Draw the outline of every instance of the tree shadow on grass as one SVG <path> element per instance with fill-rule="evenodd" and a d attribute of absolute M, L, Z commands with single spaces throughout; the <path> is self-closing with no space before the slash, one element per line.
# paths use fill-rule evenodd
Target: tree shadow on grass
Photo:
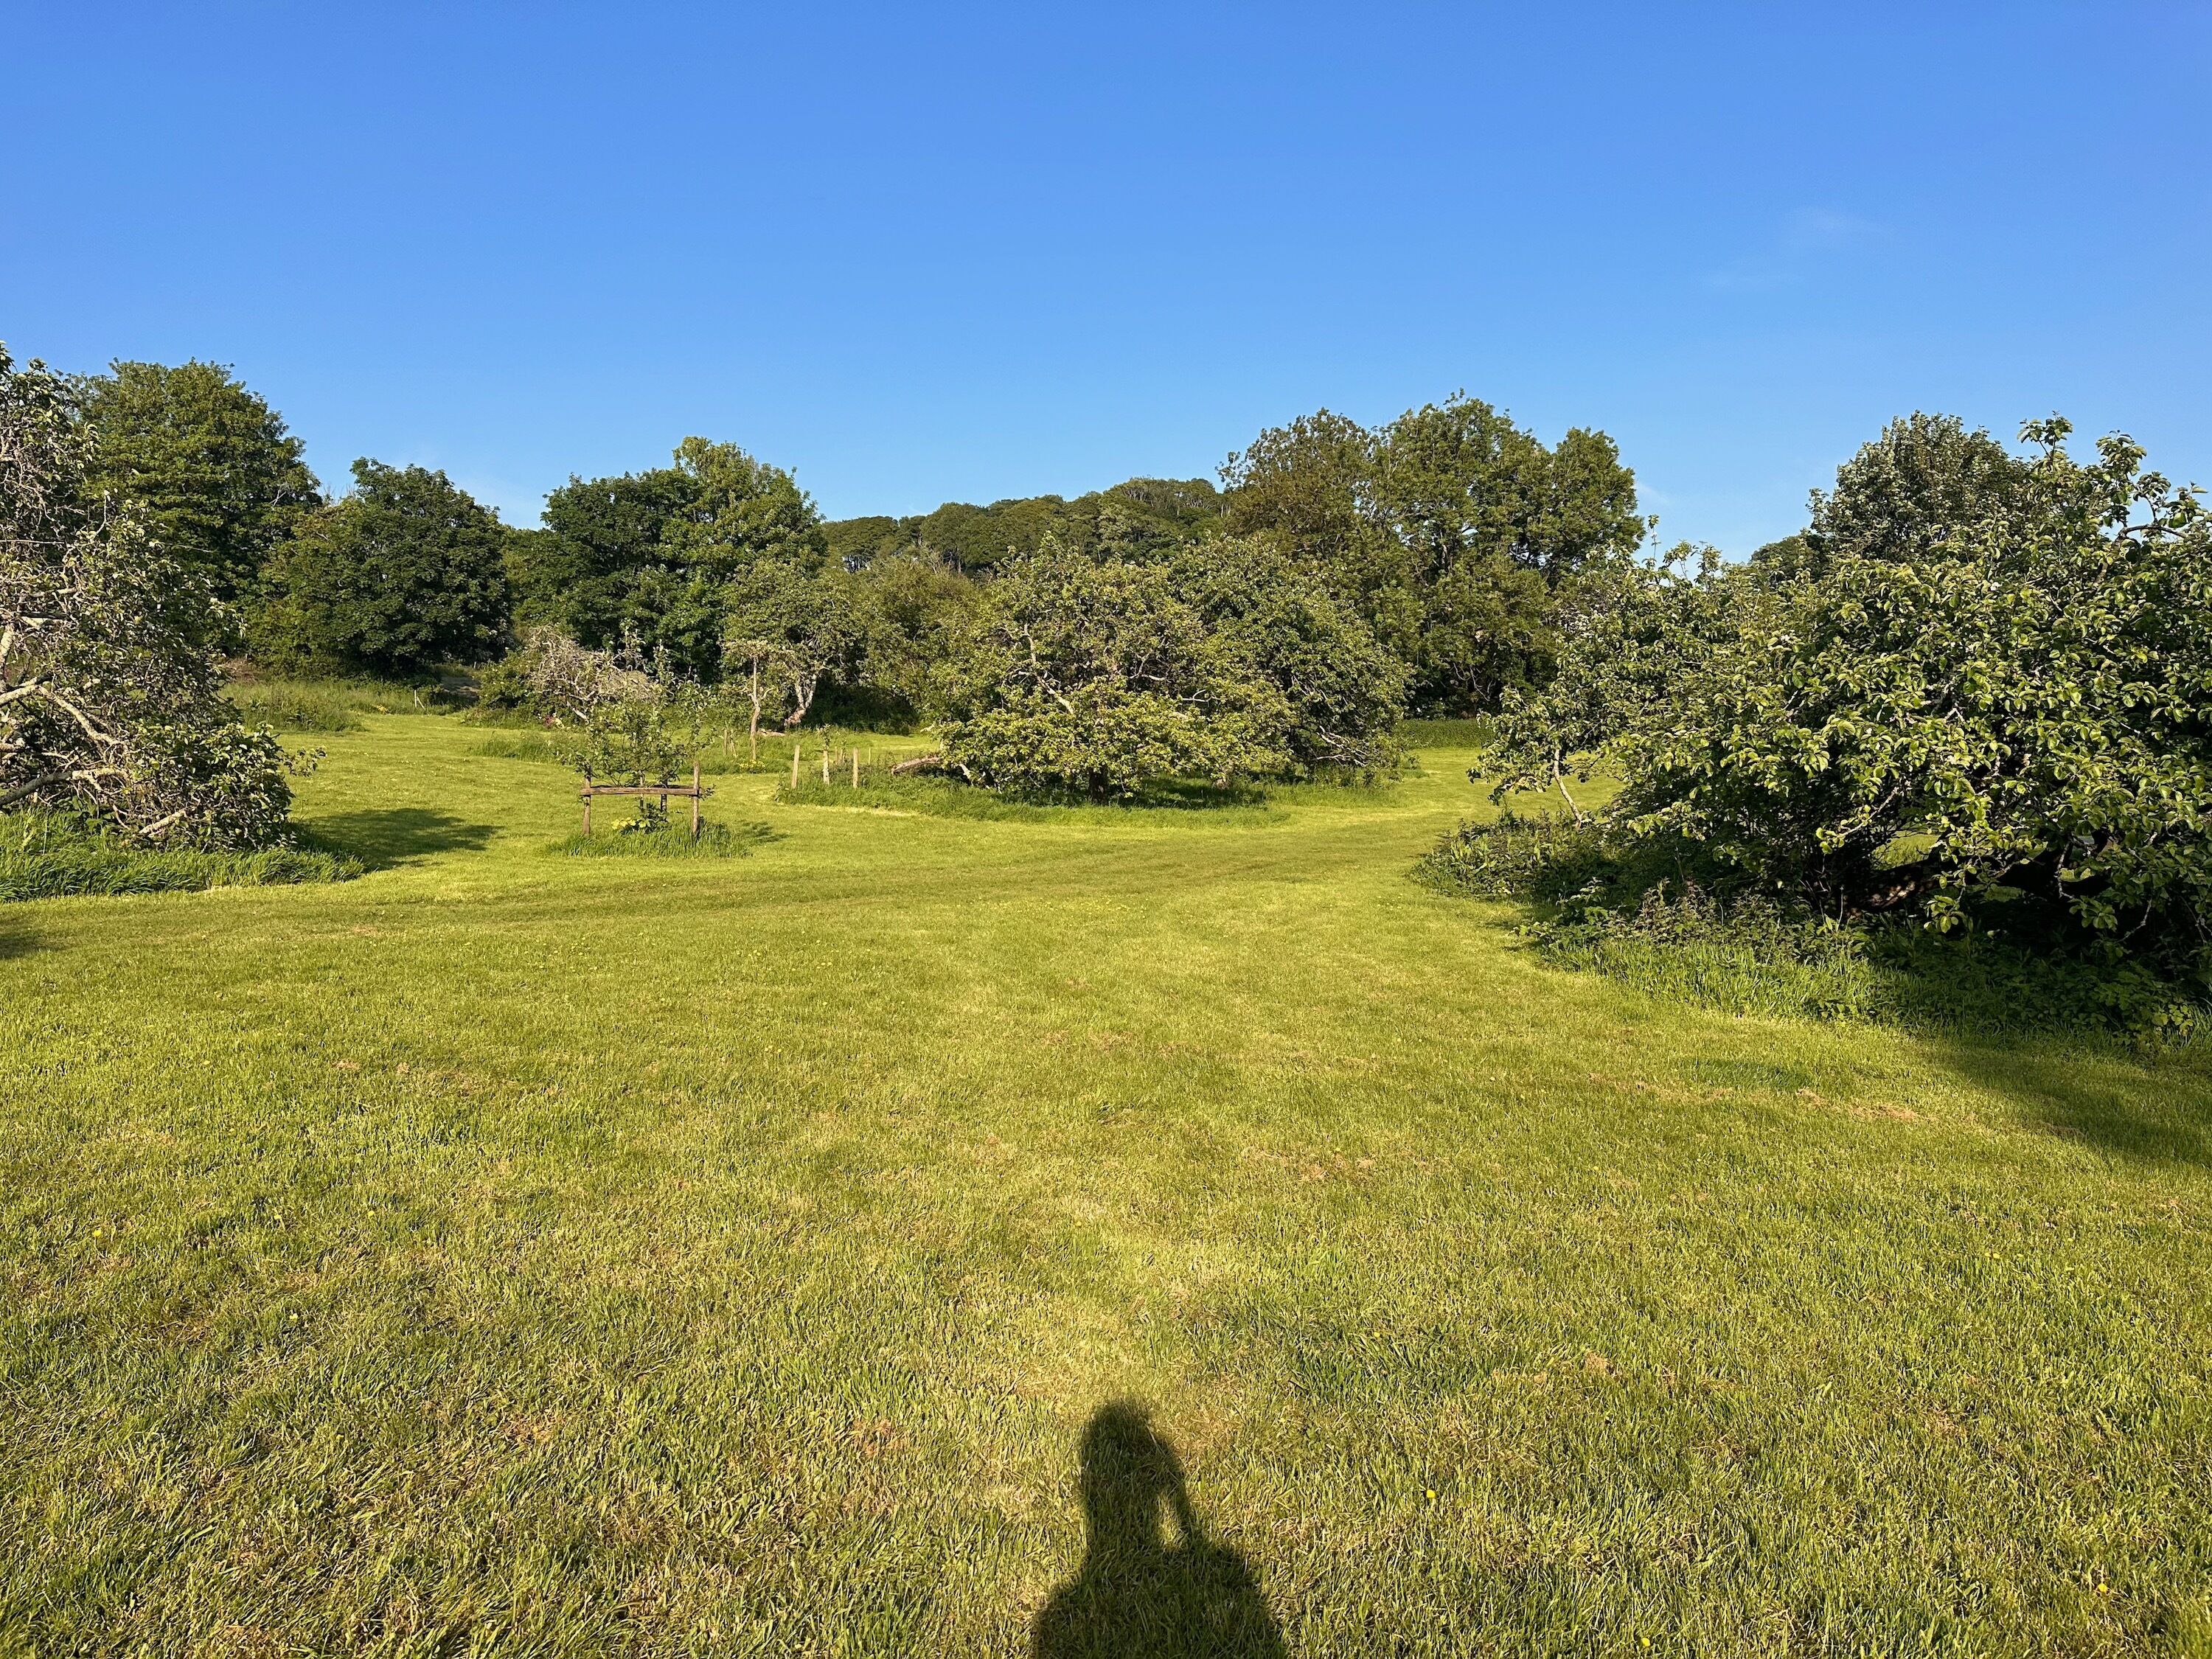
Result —
<path fill-rule="evenodd" d="M 1087 1549 L 1078 1575 L 1057 1591 L 1036 1620 L 1032 1638 L 1035 1659 L 1166 1659 L 1198 1655 L 1282 1659 L 1285 1645 L 1250 1570 L 1239 1553 L 1208 1540 L 1194 1512 L 1179 1461 L 1139 1406 L 1118 1401 L 1100 1409 L 1085 1431 L 1080 1454 L 1080 1488 L 1086 1516 Z"/>
<path fill-rule="evenodd" d="M 320 817 L 306 827 L 302 840 L 323 850 L 350 855 L 371 869 L 390 868 L 445 852 L 483 850 L 495 832 L 495 826 L 470 823 L 444 811 L 418 806 L 362 810 Z"/>
<path fill-rule="evenodd" d="M 2115 1155 L 2150 1162 L 2212 1166 L 2212 1062 L 2200 1045 L 2166 1055 L 2134 1056 L 2116 1044 L 2107 1048 L 2032 1041 L 1958 1041 L 1948 1046 L 1948 1060 L 1960 1076 L 1978 1086 L 2013 1101 L 2045 1130 Z"/>
<path fill-rule="evenodd" d="M 35 932 L 23 924 L 0 915 L 0 963 L 28 955 L 43 947 L 43 941 Z"/>

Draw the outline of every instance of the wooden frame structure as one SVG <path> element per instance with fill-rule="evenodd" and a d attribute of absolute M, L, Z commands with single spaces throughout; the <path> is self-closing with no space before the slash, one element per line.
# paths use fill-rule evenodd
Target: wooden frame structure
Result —
<path fill-rule="evenodd" d="M 665 782 L 641 785 L 628 785 L 586 783 L 581 787 L 582 817 L 581 834 L 587 838 L 591 836 L 591 810 L 593 796 L 659 797 L 664 814 L 671 797 L 690 799 L 690 837 L 696 841 L 701 832 L 701 801 L 714 791 L 702 783 L 700 764 L 695 759 L 690 785 Z"/>

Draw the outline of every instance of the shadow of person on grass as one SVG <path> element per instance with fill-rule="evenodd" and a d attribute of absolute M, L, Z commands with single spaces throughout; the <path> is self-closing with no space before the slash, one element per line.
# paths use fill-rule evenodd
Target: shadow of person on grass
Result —
<path fill-rule="evenodd" d="M 1167 1659 L 1182 1656 L 1250 1656 L 1252 1659 L 1282 1659 L 1285 1646 L 1255 1579 L 1241 1555 L 1207 1539 L 1194 1512 L 1179 1461 L 1139 1406 L 1119 1401 L 1100 1409 L 1085 1431 L 1080 1454 L 1080 1487 L 1088 1529 L 1085 1556 L 1077 1576 L 1057 1591 L 1036 1620 L 1033 1651 L 1037 1659 Z M 1176 1538 L 1170 1542 L 1165 1526 L 1171 1518 Z"/>
<path fill-rule="evenodd" d="M 469 823 L 447 812 L 422 807 L 394 807 L 342 812 L 314 819 L 306 826 L 303 840 L 325 850 L 350 855 L 372 869 L 388 868 L 443 852 L 483 850 L 495 832 L 495 825 Z"/>

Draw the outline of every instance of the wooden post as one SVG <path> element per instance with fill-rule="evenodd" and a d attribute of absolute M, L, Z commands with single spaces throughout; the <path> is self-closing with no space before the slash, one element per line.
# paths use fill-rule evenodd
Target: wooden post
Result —
<path fill-rule="evenodd" d="M 699 837 L 701 830 L 700 801 L 701 770 L 698 760 L 695 756 L 692 782 L 690 837 L 696 842 Z"/>
<path fill-rule="evenodd" d="M 855 748 L 850 754 L 852 786 L 855 790 L 860 787 L 860 751 Z"/>
<path fill-rule="evenodd" d="M 582 793 L 582 837 L 588 839 L 591 833 L 591 788 L 586 785 Z"/>
<path fill-rule="evenodd" d="M 830 781 L 830 751 L 828 741 L 825 735 L 822 754 L 822 781 L 826 787 Z"/>
<path fill-rule="evenodd" d="M 792 767 L 791 787 L 795 790 L 799 781 L 800 759 L 800 745 L 799 738 L 794 734 L 792 757 Z"/>

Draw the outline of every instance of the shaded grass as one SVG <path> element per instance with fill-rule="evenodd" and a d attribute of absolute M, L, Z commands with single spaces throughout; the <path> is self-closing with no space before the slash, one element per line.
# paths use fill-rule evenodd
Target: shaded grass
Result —
<path fill-rule="evenodd" d="M 1907 919 L 1838 921 L 1755 892 L 1725 899 L 1700 889 L 1687 872 L 1656 850 L 1624 860 L 1595 825 L 1510 816 L 1462 820 L 1413 866 L 1414 879 L 1439 891 L 1520 904 L 1522 931 L 1550 963 L 1603 975 L 1656 998 L 1695 1004 L 1733 1015 L 1862 1020 L 1937 1034 L 2055 1034 L 2152 1044 L 2203 1043 L 2212 1036 L 2212 1015 L 2201 985 L 2165 979 L 2143 964 L 2093 951 L 2077 935 L 1997 931 L 1990 921 L 2008 919 L 2004 907 L 1988 906 L 1976 927 L 1943 935 Z"/>
<path fill-rule="evenodd" d="M 200 890 L 220 886 L 252 886 L 342 881 L 361 874 L 362 865 L 343 854 L 308 847 L 283 847 L 244 852 L 155 846 L 95 823 L 64 814 L 19 811 L 0 814 L 0 902 L 69 896 L 116 896 Z"/>
<path fill-rule="evenodd" d="M 717 803 L 781 831 L 745 865 L 544 857 L 575 810 L 567 779 L 535 763 L 474 757 L 450 723 L 371 716 L 301 790 L 312 825 L 408 807 L 490 830 L 350 883 L 129 907 L 26 905 L 0 1004 L 0 1631 L 47 1651 L 1018 1654 L 1086 1554 L 1080 1446 L 1112 1401 L 1141 1401 L 1181 1462 L 1196 1524 L 1244 1562 L 1290 1652 L 2189 1652 L 2212 1608 L 2212 1207 L 2204 1069 L 2042 1042 L 1970 1044 L 1873 1028 L 1724 1017 L 1543 965 L 1497 907 L 1425 892 L 1402 872 L 1478 799 L 1446 752 L 1395 787 L 1269 808 L 994 820 L 819 811 L 737 779 Z"/>

